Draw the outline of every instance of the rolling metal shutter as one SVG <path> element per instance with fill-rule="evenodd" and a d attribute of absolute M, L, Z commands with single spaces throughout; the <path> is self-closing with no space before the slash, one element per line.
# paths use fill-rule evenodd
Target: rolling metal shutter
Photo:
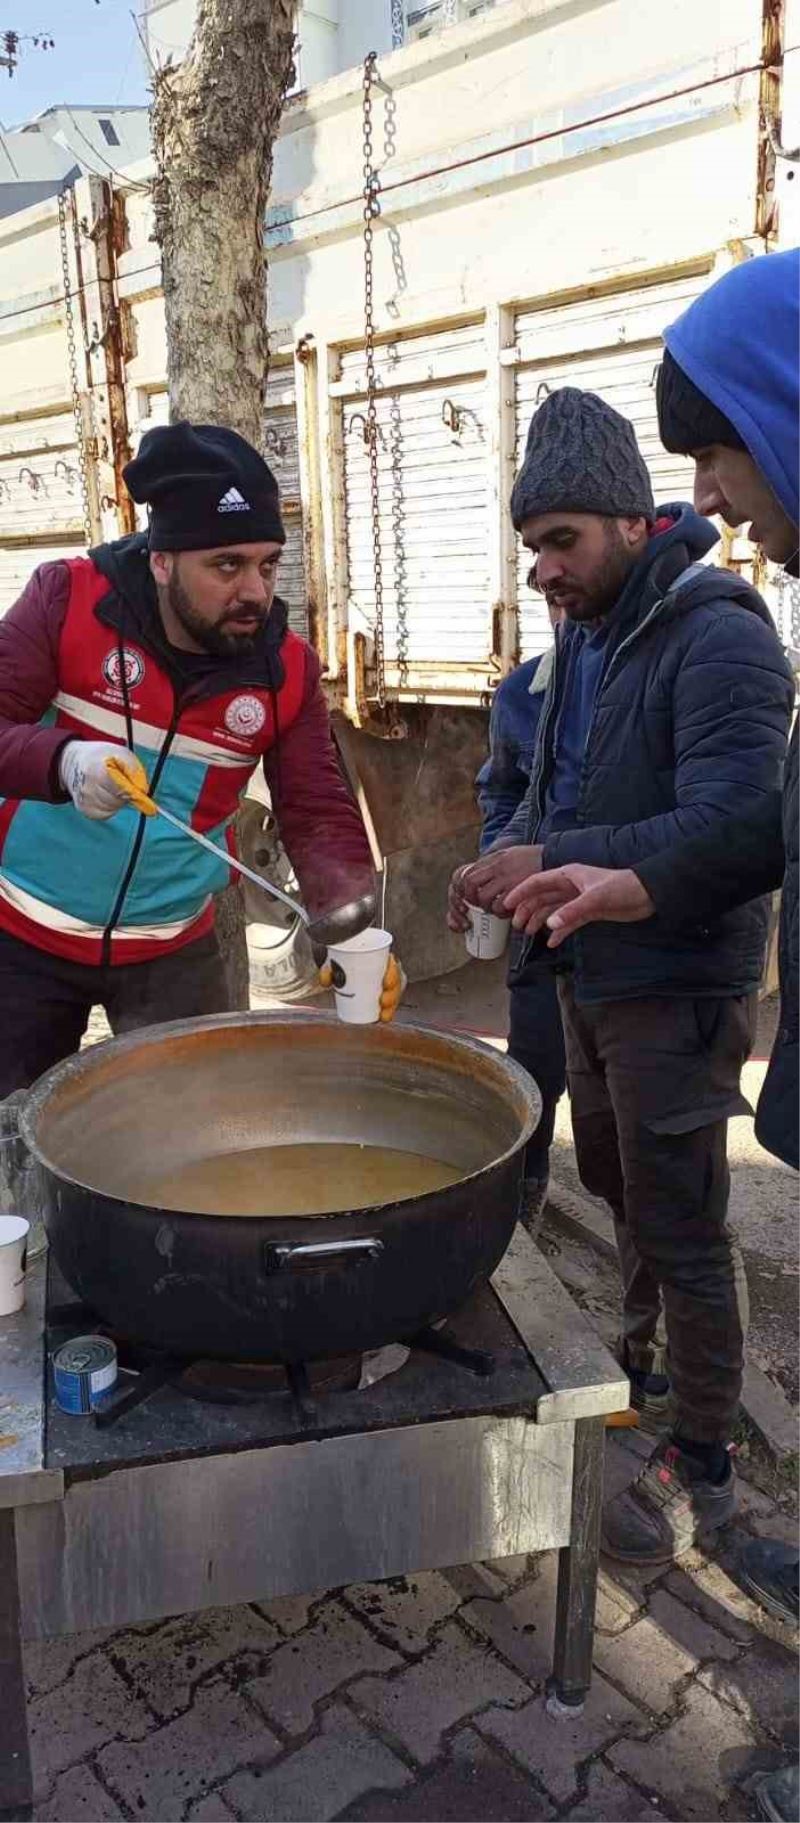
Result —
<path fill-rule="evenodd" d="M 485 347 L 480 327 L 452 328 L 382 346 L 375 351 L 378 382 L 380 545 L 384 585 L 385 647 L 389 666 L 485 661 L 491 649 L 488 554 L 488 431 L 486 419 Z M 368 448 L 365 440 L 364 349 L 341 354 L 338 393 L 342 402 L 348 595 L 352 622 L 372 628 L 375 622 L 374 551 Z"/>
<path fill-rule="evenodd" d="M 29 576 L 39 564 L 78 554 L 85 548 L 81 489 L 72 412 L 67 410 L 0 427 L 0 615 L 6 612 L 18 596 Z"/>

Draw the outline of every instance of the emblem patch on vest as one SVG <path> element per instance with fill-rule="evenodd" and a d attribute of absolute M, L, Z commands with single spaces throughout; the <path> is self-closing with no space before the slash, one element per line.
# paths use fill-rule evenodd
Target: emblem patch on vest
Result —
<path fill-rule="evenodd" d="M 224 717 L 225 726 L 230 733 L 244 739 L 253 737 L 260 732 L 266 722 L 266 707 L 255 695 L 241 695 L 233 700 L 226 709 Z"/>
<path fill-rule="evenodd" d="M 145 671 L 144 661 L 139 653 L 129 648 L 123 648 L 122 656 L 125 682 L 129 690 L 133 689 L 142 681 Z M 107 656 L 103 663 L 102 670 L 107 683 L 116 691 L 121 691 L 122 685 L 120 659 L 120 651 L 115 647 Z"/>

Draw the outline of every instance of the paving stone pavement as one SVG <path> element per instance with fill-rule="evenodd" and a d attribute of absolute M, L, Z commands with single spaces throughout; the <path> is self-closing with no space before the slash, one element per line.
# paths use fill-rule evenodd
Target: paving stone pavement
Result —
<path fill-rule="evenodd" d="M 26 1648 L 37 1823 L 103 1823 L 133 1818 L 164 1823 L 327 1823 L 331 1820 L 517 1823 L 546 1817 L 636 1823 L 652 1817 L 729 1822 L 754 1816 L 748 1784 L 754 1772 L 796 1748 L 797 1683 L 793 1636 L 747 1600 L 729 1571 L 749 1531 L 769 1530 L 769 1503 L 761 1495 L 720 1541 L 713 1560 L 694 1550 L 679 1566 L 642 1576 L 606 1562 L 601 1566 L 593 1691 L 582 1716 L 570 1722 L 549 1716 L 543 1695 L 550 1662 L 557 1558 L 553 1553 L 363 1584 L 322 1596 L 285 1598 Z M 608 1490 L 616 1489 L 637 1471 L 641 1444 L 626 1436 L 608 1441 Z"/>

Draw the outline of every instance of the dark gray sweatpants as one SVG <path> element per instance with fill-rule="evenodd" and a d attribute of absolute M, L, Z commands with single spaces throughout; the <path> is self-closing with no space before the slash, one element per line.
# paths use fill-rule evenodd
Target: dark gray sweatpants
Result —
<path fill-rule="evenodd" d="M 558 977 L 575 1147 L 581 1179 L 588 1191 L 607 1200 L 613 1212 L 623 1280 L 623 1334 L 629 1366 L 651 1371 L 660 1303 L 663 1298 L 669 1365 L 680 1433 L 699 1441 L 729 1442 L 739 1402 L 748 1311 L 746 1283 L 739 1248 L 727 1222 L 729 1179 L 726 1151 L 728 1117 L 749 1110 L 739 1091 L 740 1072 L 753 1044 L 757 996 L 710 999 L 653 998 L 577 1005 L 571 975 Z"/>

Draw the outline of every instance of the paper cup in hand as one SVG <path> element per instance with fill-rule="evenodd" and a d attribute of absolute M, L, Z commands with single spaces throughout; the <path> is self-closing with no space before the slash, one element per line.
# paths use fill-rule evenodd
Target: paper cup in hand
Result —
<path fill-rule="evenodd" d="M 328 960 L 331 968 L 337 1017 L 343 1022 L 362 1024 L 378 1022 L 380 1014 L 380 998 L 392 937 L 390 933 L 381 929 L 368 929 L 345 941 L 329 947 Z"/>
<path fill-rule="evenodd" d="M 499 957 L 505 949 L 510 927 L 510 920 L 500 918 L 482 908 L 468 905 L 466 909 L 470 920 L 470 927 L 465 933 L 465 942 L 468 953 L 474 958 L 487 960 Z"/>
<path fill-rule="evenodd" d="M 23 1217 L 6 1214 L 0 1216 L 0 1316 L 5 1316 L 22 1309 L 25 1299 L 25 1275 L 27 1242 L 30 1223 Z"/>

